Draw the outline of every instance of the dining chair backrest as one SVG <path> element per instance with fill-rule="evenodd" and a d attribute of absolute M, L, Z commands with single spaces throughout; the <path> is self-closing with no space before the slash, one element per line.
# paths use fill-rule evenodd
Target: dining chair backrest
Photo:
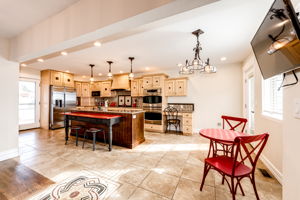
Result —
<path fill-rule="evenodd" d="M 175 107 L 171 106 L 168 106 L 168 107 L 164 109 L 164 112 L 167 118 L 167 120 L 171 120 L 178 119 L 178 111 Z"/>
<path fill-rule="evenodd" d="M 264 133 L 264 134 L 248 136 L 239 136 L 235 138 L 234 142 L 234 146 L 235 148 L 233 156 L 234 158 L 234 162 L 232 174 L 234 174 L 235 170 L 240 164 L 245 163 L 250 163 L 251 166 L 247 166 L 251 168 L 253 174 L 259 157 L 263 150 L 267 142 L 269 135 L 268 133 Z"/>
<path fill-rule="evenodd" d="M 228 116 L 223 115 L 222 117 L 221 115 L 221 117 L 223 121 L 223 129 L 225 129 L 228 125 L 229 130 L 233 130 L 241 132 L 244 132 L 244 130 L 248 120 L 244 118 L 243 118 Z"/>

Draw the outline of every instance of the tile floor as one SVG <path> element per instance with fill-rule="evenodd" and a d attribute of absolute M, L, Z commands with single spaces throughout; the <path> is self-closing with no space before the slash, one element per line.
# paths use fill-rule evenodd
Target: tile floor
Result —
<path fill-rule="evenodd" d="M 75 142 L 73 137 L 69 140 L 68 145 L 64 145 L 64 130 L 47 131 L 40 129 L 25 131 L 20 134 L 20 157 L 15 159 L 31 169 L 55 182 L 63 180 L 83 170 L 91 172 L 108 179 L 121 185 L 108 199 L 113 200 L 129 199 L 130 200 L 166 200 L 170 199 L 179 200 L 197 200 L 201 199 L 210 200 L 226 200 L 231 198 L 227 185 L 221 185 L 221 176 L 215 172 L 211 171 L 207 177 L 203 192 L 199 191 L 200 182 L 202 178 L 203 166 L 203 161 L 207 154 L 208 146 L 208 141 L 198 135 L 190 136 L 182 136 L 170 134 L 153 133 L 145 132 L 146 141 L 134 149 L 130 149 L 114 146 L 112 152 L 108 152 L 106 147 L 102 144 L 97 143 L 97 149 L 93 153 L 91 144 L 87 144 L 84 150 L 81 147 L 81 140 L 78 147 L 75 146 Z M 274 179 L 263 177 L 259 171 L 256 175 L 259 194 L 262 200 L 277 200 L 282 199 L 281 193 L 282 189 L 281 185 Z M 238 200 L 248 200 L 255 199 L 252 186 L 248 180 L 242 181 L 246 196 L 237 195 Z M 260 167 L 264 167 L 260 162 Z"/>

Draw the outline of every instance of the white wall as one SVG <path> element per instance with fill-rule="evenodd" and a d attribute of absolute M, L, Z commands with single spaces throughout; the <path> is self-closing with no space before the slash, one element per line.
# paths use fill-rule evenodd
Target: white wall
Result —
<path fill-rule="evenodd" d="M 40 80 L 41 78 L 40 70 L 32 69 L 25 67 L 20 67 L 19 79 L 20 78 L 26 78 Z"/>
<path fill-rule="evenodd" d="M 283 136 L 282 129 L 283 121 L 271 118 L 266 116 L 262 114 L 262 76 L 254 55 L 255 54 L 251 54 L 246 60 L 243 65 L 244 70 L 245 69 L 250 67 L 254 67 L 255 86 L 255 129 L 255 134 L 259 134 L 267 132 L 271 135 L 270 136 L 268 142 L 262 154 L 261 158 L 265 165 L 270 169 L 273 174 L 278 180 L 280 182 L 282 182 L 282 167 L 283 151 L 282 134 Z"/>
<path fill-rule="evenodd" d="M 188 86 L 188 92 L 187 96 L 183 97 L 169 97 L 168 100 L 169 103 L 194 103 L 195 107 L 195 110 L 193 114 L 193 131 L 197 133 L 199 132 L 199 129 L 208 128 L 217 128 L 218 122 L 221 122 L 221 115 L 242 116 L 242 64 L 228 64 L 226 65 L 219 65 L 217 73 L 213 74 L 206 74 L 187 76 L 189 77 Z M 177 77 L 179 76 L 177 67 L 173 67 L 176 69 L 169 71 L 159 71 L 159 73 L 165 73 L 172 77 Z"/>
<path fill-rule="evenodd" d="M 18 156 L 18 85 L 19 67 L 19 63 L 11 62 L 5 59 L 3 55 L 0 54 L 0 73 L 1 77 L 0 82 L 0 92 L 1 96 L 0 101 L 0 139 L 1 137 L 0 144 L 0 161 L 17 156 Z"/>
<path fill-rule="evenodd" d="M 7 39 L 3 38 L 0 37 L 0 60 L 1 58 L 3 59 L 5 58 L 6 60 L 9 56 L 10 44 L 10 41 Z"/>

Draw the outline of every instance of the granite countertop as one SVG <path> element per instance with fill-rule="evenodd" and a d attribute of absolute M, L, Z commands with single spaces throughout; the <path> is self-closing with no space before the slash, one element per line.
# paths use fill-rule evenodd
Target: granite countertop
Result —
<path fill-rule="evenodd" d="M 142 113 L 144 112 L 143 109 L 135 108 L 129 108 L 111 107 L 106 108 L 102 107 L 100 109 L 96 107 L 88 107 L 90 108 L 84 107 L 78 107 L 74 109 L 72 109 L 73 113 L 75 111 L 95 112 L 108 113 L 118 113 L 133 114 Z"/>

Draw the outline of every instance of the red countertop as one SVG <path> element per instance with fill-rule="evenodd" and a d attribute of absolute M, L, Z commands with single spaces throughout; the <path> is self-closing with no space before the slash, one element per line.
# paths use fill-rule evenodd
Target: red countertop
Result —
<path fill-rule="evenodd" d="M 73 116 L 77 116 L 90 118 L 103 119 L 110 119 L 122 117 L 121 115 L 111 114 L 96 113 L 78 112 L 67 112 L 69 113 L 64 113 L 64 115 Z"/>

